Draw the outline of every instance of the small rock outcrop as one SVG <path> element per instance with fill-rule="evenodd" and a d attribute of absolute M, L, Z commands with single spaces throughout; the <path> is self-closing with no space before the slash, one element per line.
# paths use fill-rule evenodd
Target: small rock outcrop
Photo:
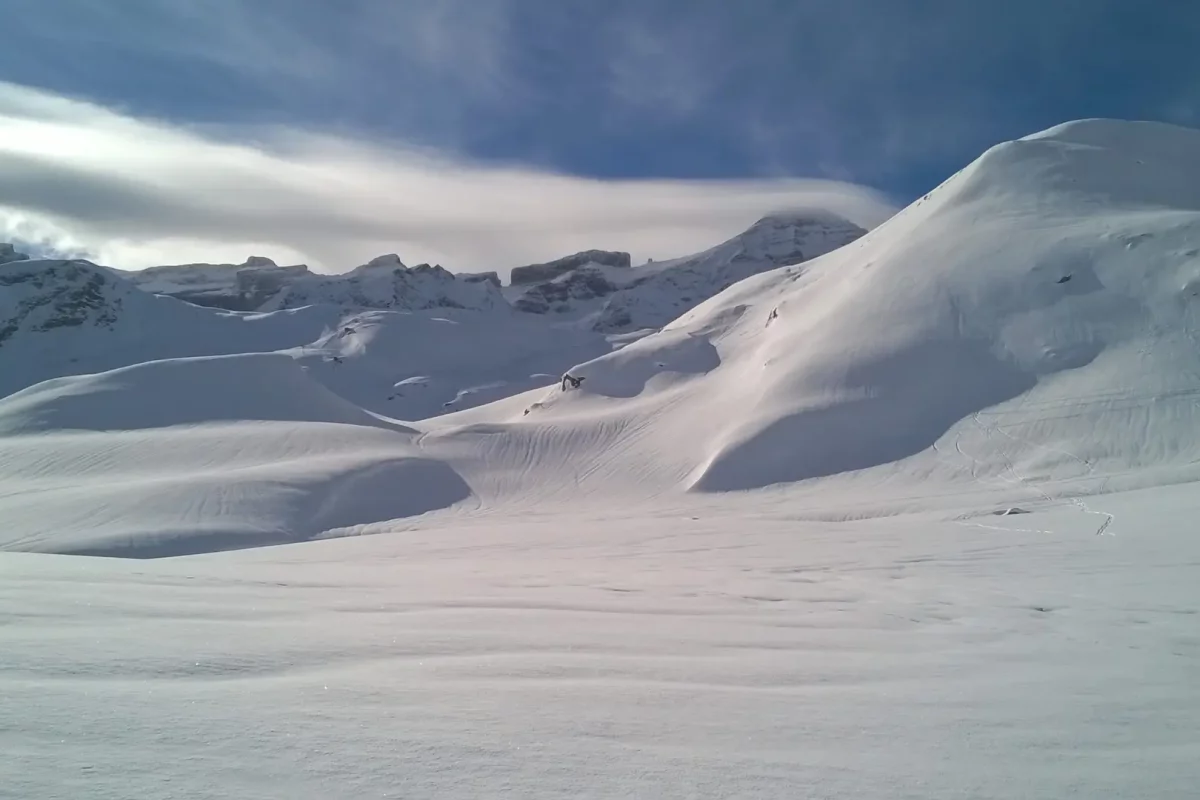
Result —
<path fill-rule="evenodd" d="M 502 285 L 498 272 L 494 271 L 479 273 L 460 273 L 458 277 L 466 283 L 489 283 L 498 288 Z"/>
<path fill-rule="evenodd" d="M 584 301 L 605 297 L 616 291 L 618 287 L 608 279 L 602 270 L 594 266 L 590 265 L 573 270 L 554 280 L 532 287 L 513 302 L 514 308 L 521 311 L 543 314 L 553 310 L 568 310 L 570 301 Z"/>
<path fill-rule="evenodd" d="M 8 243 L 0 242 L 0 264 L 29 260 L 30 256 L 16 250 L 14 244 Z"/>
<path fill-rule="evenodd" d="M 617 268 L 629 268 L 631 264 L 631 255 L 626 252 L 595 250 L 587 250 L 543 264 L 537 264 L 514 268 L 511 274 L 511 283 L 515 286 L 523 286 L 551 280 L 587 265 L 594 264 Z"/>

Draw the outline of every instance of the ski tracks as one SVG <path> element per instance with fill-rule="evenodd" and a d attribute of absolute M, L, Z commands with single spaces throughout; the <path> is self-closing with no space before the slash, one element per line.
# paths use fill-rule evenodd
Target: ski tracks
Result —
<path fill-rule="evenodd" d="M 1116 516 L 1106 511 L 1094 509 L 1082 497 L 1056 497 L 1049 494 L 1036 482 L 1018 471 L 1010 458 L 998 449 L 997 452 L 1003 460 L 1004 468 L 999 478 L 1004 487 L 1019 486 L 1035 492 L 1047 505 L 1055 505 L 1065 500 L 1075 506 L 1084 515 L 1103 517 L 1094 535 L 1113 535 L 1110 530 Z M 1006 438 L 1015 444 L 1064 456 L 1081 464 L 1087 471 L 1086 477 L 1095 476 L 1095 467 L 1089 460 L 1057 447 L 1036 443 L 1015 435 L 998 424 L 988 424 L 981 419 L 981 411 L 971 414 L 971 422 L 989 439 L 995 434 Z M 955 449 L 962 456 L 970 461 L 972 479 L 982 484 L 989 485 L 980 475 L 979 460 L 963 449 L 961 431 L 955 438 Z M 1048 530 L 994 526 L 979 523 L 968 523 L 961 519 L 956 522 L 986 529 L 1047 534 L 1054 533 Z M 1004 478 L 1005 473 L 1012 477 Z"/>

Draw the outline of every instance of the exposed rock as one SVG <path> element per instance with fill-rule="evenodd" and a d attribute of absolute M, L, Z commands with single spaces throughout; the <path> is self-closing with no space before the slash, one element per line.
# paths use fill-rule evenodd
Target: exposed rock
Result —
<path fill-rule="evenodd" d="M 0 264 L 29 260 L 29 256 L 16 250 L 14 244 L 8 243 L 0 242 Z"/>
<path fill-rule="evenodd" d="M 321 303 L 340 306 L 349 309 L 389 309 L 412 310 L 436 308 L 458 308 L 481 309 L 492 308 L 505 303 L 498 286 L 487 280 L 465 280 L 438 265 L 420 264 L 410 268 L 405 266 L 394 253 L 376 258 L 344 275 L 321 275 L 309 273 L 286 279 L 281 289 L 259 307 L 265 311 L 297 307 Z"/>
<path fill-rule="evenodd" d="M 275 266 L 273 262 L 267 265 L 251 265 L 252 258 L 246 266 L 236 272 L 236 291 L 247 308 L 257 308 L 280 291 L 290 282 L 311 274 L 307 266 L 301 265 L 282 267 Z"/>
<path fill-rule="evenodd" d="M 393 253 L 379 256 L 372 259 L 362 266 L 355 269 L 355 271 L 366 269 L 376 269 L 381 268 L 402 269 L 406 268 L 398 255 Z M 422 265 L 427 267 L 429 265 Z"/>
<path fill-rule="evenodd" d="M 467 283 L 478 283 L 483 282 L 490 283 L 498 288 L 501 287 L 501 281 L 497 272 L 493 271 L 479 273 L 460 273 L 458 277 Z"/>
<path fill-rule="evenodd" d="M 0 346 L 19 331 L 40 332 L 60 328 L 90 325 L 110 328 L 116 322 L 123 303 L 120 288 L 115 286 L 116 279 L 101 268 L 86 261 L 23 261 L 10 260 L 0 270 L 0 289 L 12 289 L 13 306 L 6 309 L 0 304 L 4 319 L 0 327 Z"/>
<path fill-rule="evenodd" d="M 554 304 L 561 304 L 571 300 L 584 301 L 606 296 L 611 294 L 619 288 L 607 278 L 602 270 L 594 266 L 585 266 L 577 269 L 562 276 L 557 279 L 531 288 L 514 301 L 514 307 L 519 310 L 534 313 L 547 313 Z"/>
<path fill-rule="evenodd" d="M 660 327 L 737 282 L 756 274 L 780 267 L 799 264 L 855 241 L 866 233 L 864 229 L 839 216 L 822 210 L 764 217 L 743 233 L 707 251 L 678 260 L 660 263 L 644 277 L 639 277 L 623 286 L 609 297 L 594 318 L 594 329 L 607 332 Z"/>
<path fill-rule="evenodd" d="M 550 280 L 589 264 L 595 264 L 618 268 L 628 268 L 632 265 L 630 253 L 613 251 L 589 250 L 561 258 L 551 262 L 514 268 L 511 275 L 511 285 L 527 285 Z"/>

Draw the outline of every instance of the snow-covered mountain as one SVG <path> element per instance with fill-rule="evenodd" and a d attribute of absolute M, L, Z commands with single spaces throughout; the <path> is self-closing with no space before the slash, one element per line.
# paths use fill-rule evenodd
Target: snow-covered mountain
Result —
<path fill-rule="evenodd" d="M 632 267 L 629 252 L 588 250 L 549 262 L 513 268 L 510 285 L 502 290 L 497 273 L 459 274 L 425 264 L 407 268 L 395 254 L 381 256 L 345 274 L 314 274 L 304 265 L 281 267 L 265 257 L 252 257 L 242 264 L 197 264 L 164 266 L 120 274 L 147 292 L 173 296 L 196 304 L 241 311 L 268 311 L 314 304 L 335 305 L 347 311 L 366 309 L 416 310 L 438 308 L 489 310 L 511 303 L 518 311 L 546 315 L 609 333 L 657 328 L 739 280 L 779 266 L 801 263 L 856 240 L 866 230 L 830 212 L 810 211 L 765 217 L 744 232 L 709 250 L 687 257 Z"/>
<path fill-rule="evenodd" d="M 413 310 L 439 308 L 493 309 L 504 304 L 496 273 L 456 275 L 440 267 L 426 264 L 408 267 L 394 253 L 376 258 L 344 274 L 314 274 L 306 265 L 278 266 L 269 258 L 254 256 L 242 264 L 193 264 L 160 266 L 138 271 L 114 271 L 146 292 L 167 295 L 199 305 L 242 311 L 270 311 L 319 304 L 336 306 L 346 311 L 369 309 Z"/>
<path fill-rule="evenodd" d="M 241 264 L 190 264 L 159 266 L 135 271 L 112 270 L 118 275 L 146 292 L 171 296 L 194 304 L 231 310 L 248 311 L 255 310 L 280 290 L 286 281 L 310 273 L 305 265 L 279 267 L 268 257 L 252 256 Z"/>
<path fill-rule="evenodd" d="M 627 254 L 585 253 L 554 264 L 515 269 L 511 295 L 516 308 L 525 312 L 584 318 L 585 324 L 601 331 L 611 332 L 658 328 L 740 280 L 780 266 L 799 264 L 851 243 L 867 232 L 862 228 L 837 215 L 818 211 L 770 216 L 759 220 L 750 229 L 715 247 L 691 256 L 629 268 Z M 603 256 L 626 256 L 624 263 Z M 528 287 L 535 277 L 551 277 Z"/>
<path fill-rule="evenodd" d="M 0 264 L 0 397 L 38 382 L 67 375 L 95 372 L 166 358 L 274 351 L 313 341 L 341 317 L 337 309 L 317 306 L 276 314 L 242 314 L 199 307 L 168 296 L 148 294 L 113 272 L 86 261 L 29 259 Z"/>
<path fill-rule="evenodd" d="M 421 418 L 483 403 L 556 381 L 565 367 L 624 344 L 627 338 L 604 335 L 655 328 L 739 278 L 779 264 L 798 262 L 861 235 L 861 229 L 835 217 L 810 212 L 802 217 L 770 217 L 722 245 L 689 258 L 631 268 L 629 253 L 592 250 L 514 270 L 515 285 L 503 289 L 496 272 L 456 275 L 434 265 L 405 266 L 396 255 L 382 256 L 345 274 L 317 275 L 303 265 L 282 266 L 257 255 L 240 264 L 194 264 L 163 266 L 134 272 L 98 267 L 89 262 L 29 260 L 6 245 L 4 259 L 24 266 L 8 268 L 0 302 L 12 305 L 0 331 L 0 340 L 18 337 L 0 356 L 0 362 L 12 365 L 0 380 L 0 396 L 45 379 L 115 368 L 156 359 L 290 350 L 365 407 L 405 418 Z M 359 328 L 359 314 L 374 310 L 398 313 L 370 316 L 371 356 L 336 354 L 339 331 Z M 443 341 L 456 351 L 470 344 L 477 357 L 444 365 Z M 421 353 L 421 368 L 413 368 L 413 353 Z M 405 331 L 401 339 L 379 331 Z M 57 326 L 69 332 L 47 336 Z"/>
<path fill-rule="evenodd" d="M 486 275 L 460 277 L 440 267 L 423 264 L 410 268 L 405 266 L 395 254 L 378 257 L 344 275 L 328 275 L 306 274 L 284 282 L 281 289 L 260 306 L 260 310 L 277 310 L 315 304 L 329 304 L 349 310 L 374 309 L 413 310 L 450 308 L 455 309 L 490 310 L 506 304 L 498 288 Z"/>
<path fill-rule="evenodd" d="M 874 470 L 886 475 L 936 475 L 966 482 L 1007 482 L 1038 498 L 1037 483 L 1049 477 L 1098 482 L 1138 469 L 1184 470 L 1200 456 L 1200 133 L 1166 125 L 1093 120 L 1069 124 L 994 148 L 928 195 L 858 241 L 817 260 L 746 279 L 647 338 L 570 371 L 585 381 L 578 390 L 550 393 L 532 412 L 553 425 L 589 426 L 597 408 L 653 423 L 624 468 L 698 491 L 740 490 Z"/>
<path fill-rule="evenodd" d="M 408 311 L 354 311 L 337 304 L 321 303 L 267 312 L 233 312 L 194 305 L 167 295 L 150 294 L 124 279 L 124 274 L 83 261 L 22 260 L 0 266 L 0 397 L 49 379 L 104 371 L 151 361 L 244 353 L 285 352 L 331 389 L 359 406 L 400 419 L 419 419 L 470 407 L 556 382 L 567 365 L 608 352 L 613 346 L 602 334 L 518 313 L 502 301 L 490 309 L 463 309 L 439 306 Z M 496 283 L 483 277 L 479 297 L 495 297 Z"/>

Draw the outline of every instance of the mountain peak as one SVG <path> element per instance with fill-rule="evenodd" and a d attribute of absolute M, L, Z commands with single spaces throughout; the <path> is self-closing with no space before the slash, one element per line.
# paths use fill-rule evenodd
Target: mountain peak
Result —
<path fill-rule="evenodd" d="M 378 256 L 367 262 L 363 267 L 374 269 L 406 269 L 407 267 L 401 260 L 397 254 L 392 253 Z"/>

